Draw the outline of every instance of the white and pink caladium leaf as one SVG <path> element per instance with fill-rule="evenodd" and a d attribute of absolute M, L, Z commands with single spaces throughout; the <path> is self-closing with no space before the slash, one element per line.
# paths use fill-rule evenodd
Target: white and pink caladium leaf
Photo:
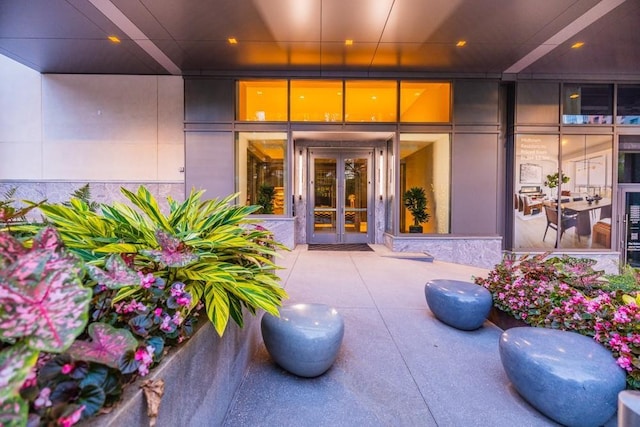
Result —
<path fill-rule="evenodd" d="M 138 342 L 129 330 L 116 328 L 108 324 L 100 322 L 90 323 L 88 329 L 88 333 L 92 340 L 90 341 L 82 341 L 78 340 L 73 343 L 68 352 L 74 359 L 79 360 L 99 363 L 113 368 L 118 369 L 120 360 L 127 352 L 133 351 L 138 347 Z"/>
<path fill-rule="evenodd" d="M 7 427 L 22 427 L 27 425 L 28 417 L 28 412 L 29 406 L 27 401 L 18 396 L 4 401 L 0 399 L 0 426 Z"/>
<path fill-rule="evenodd" d="M 0 352 L 0 403 L 19 396 L 19 391 L 25 380 L 31 371 L 37 360 L 39 352 L 29 348 L 22 341 L 7 348 Z"/>
<path fill-rule="evenodd" d="M 26 253 L 28 251 L 23 247 L 22 243 L 15 238 L 7 232 L 2 232 L 0 235 L 0 269 L 3 269 L 14 262 L 20 256 Z"/>
<path fill-rule="evenodd" d="M 33 248 L 17 257 L 15 261 L 0 271 L 0 338 L 13 339 L 23 338 L 27 346 L 36 350 L 58 353 L 67 349 L 73 341 L 84 329 L 88 320 L 88 310 L 91 297 L 91 291 L 83 287 L 80 277 L 81 263 L 76 257 L 60 249 L 59 238 L 54 230 L 47 228 L 40 232 L 34 240 Z"/>
<path fill-rule="evenodd" d="M 161 250 L 142 250 L 140 253 L 153 259 L 154 261 L 162 263 L 169 267 L 184 267 L 195 261 L 199 258 L 197 254 L 192 253 L 191 248 L 186 245 L 179 239 L 160 229 L 155 232 L 156 241 L 160 246 Z"/>
<path fill-rule="evenodd" d="M 95 266 L 87 265 L 87 267 L 90 277 L 98 283 L 103 285 L 110 289 L 117 289 L 128 286 L 140 285 L 140 278 L 136 271 L 129 268 L 128 267 L 120 254 L 112 254 L 107 260 L 105 264 L 105 271 Z"/>

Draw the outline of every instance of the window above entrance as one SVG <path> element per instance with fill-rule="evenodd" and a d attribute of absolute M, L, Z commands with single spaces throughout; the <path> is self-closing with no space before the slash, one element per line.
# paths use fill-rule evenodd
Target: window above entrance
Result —
<path fill-rule="evenodd" d="M 328 122 L 349 123 L 370 123 L 377 122 L 394 123 L 399 121 L 405 123 L 447 123 L 451 121 L 451 82 L 431 82 L 363 79 L 357 80 L 310 80 L 306 79 L 276 80 L 263 80 L 238 81 L 236 120 L 247 122 L 280 122 L 284 121 L 324 123 Z"/>

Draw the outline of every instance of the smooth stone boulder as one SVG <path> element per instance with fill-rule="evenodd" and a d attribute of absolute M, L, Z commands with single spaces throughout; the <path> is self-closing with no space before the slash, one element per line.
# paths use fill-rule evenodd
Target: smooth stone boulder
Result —
<path fill-rule="evenodd" d="M 616 411 L 618 394 L 626 387 L 626 374 L 617 364 L 610 351 L 592 339 L 577 333 L 536 327 L 516 327 L 503 332 L 499 344 L 500 357 L 507 376 L 520 395 L 535 408 L 548 417 L 566 426 L 601 426 L 611 419 Z"/>
<path fill-rule="evenodd" d="M 425 296 L 428 306 L 437 319 L 455 328 L 463 330 L 474 330 L 480 328 L 486 320 L 493 303 L 491 294 L 487 289 L 473 283 L 444 279 L 437 279 L 425 283 Z"/>
<path fill-rule="evenodd" d="M 332 365 L 336 359 L 344 336 L 344 322 L 342 317 L 335 309 L 323 304 L 295 304 L 280 308 L 280 317 L 276 317 L 266 313 L 263 317 L 261 323 L 262 336 L 267 350 L 274 361 L 282 368 L 296 375 L 303 377 L 316 377 L 326 372 Z"/>

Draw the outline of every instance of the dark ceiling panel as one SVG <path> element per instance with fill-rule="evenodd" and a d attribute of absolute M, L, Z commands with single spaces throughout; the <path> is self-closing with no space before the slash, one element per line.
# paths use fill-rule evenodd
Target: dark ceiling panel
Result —
<path fill-rule="evenodd" d="M 614 70 L 619 74 L 637 75 L 640 70 L 640 1 L 627 1 L 557 48 L 524 70 L 525 73 L 557 74 L 559 69 L 566 74 L 599 74 L 604 76 Z M 572 49 L 571 45 L 576 41 L 581 41 L 586 44 L 578 49 Z"/>
<path fill-rule="evenodd" d="M 255 73 L 281 71 L 286 73 L 335 71 L 460 74 L 500 74 L 594 7 L 614 0 L 403 0 L 110 0 L 143 35 L 143 41 L 155 44 L 184 74 Z M 58 73 L 168 74 L 165 69 L 88 0 L 0 0 L 0 52 L 40 72 Z M 523 77 L 576 75 L 591 76 L 640 76 L 640 57 L 637 30 L 640 19 L 640 0 L 627 1 L 521 71 Z M 583 49 L 573 51 L 569 45 L 578 37 L 587 43 Z M 106 41 L 106 36 L 116 34 L 123 42 L 115 46 Z M 454 46 L 461 38 L 468 42 L 462 49 Z M 234 36 L 240 43 L 232 46 L 226 40 Z M 344 46 L 345 39 L 354 39 L 353 46 Z"/>

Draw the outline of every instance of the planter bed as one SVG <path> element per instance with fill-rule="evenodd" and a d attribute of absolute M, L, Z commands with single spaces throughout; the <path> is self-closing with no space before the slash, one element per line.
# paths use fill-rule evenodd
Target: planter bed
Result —
<path fill-rule="evenodd" d="M 95 427 L 102 426 L 149 426 L 146 400 L 140 384 L 147 380 L 164 379 L 165 385 L 157 422 L 158 426 L 199 425 L 221 425 L 252 357 L 261 341 L 259 330 L 259 318 L 245 312 L 245 322 L 243 330 L 231 321 L 228 326 L 223 338 L 219 337 L 204 315 L 193 336 L 181 346 L 171 350 L 149 374 L 126 387 L 121 400 L 110 413 L 98 416 L 78 425 Z"/>

